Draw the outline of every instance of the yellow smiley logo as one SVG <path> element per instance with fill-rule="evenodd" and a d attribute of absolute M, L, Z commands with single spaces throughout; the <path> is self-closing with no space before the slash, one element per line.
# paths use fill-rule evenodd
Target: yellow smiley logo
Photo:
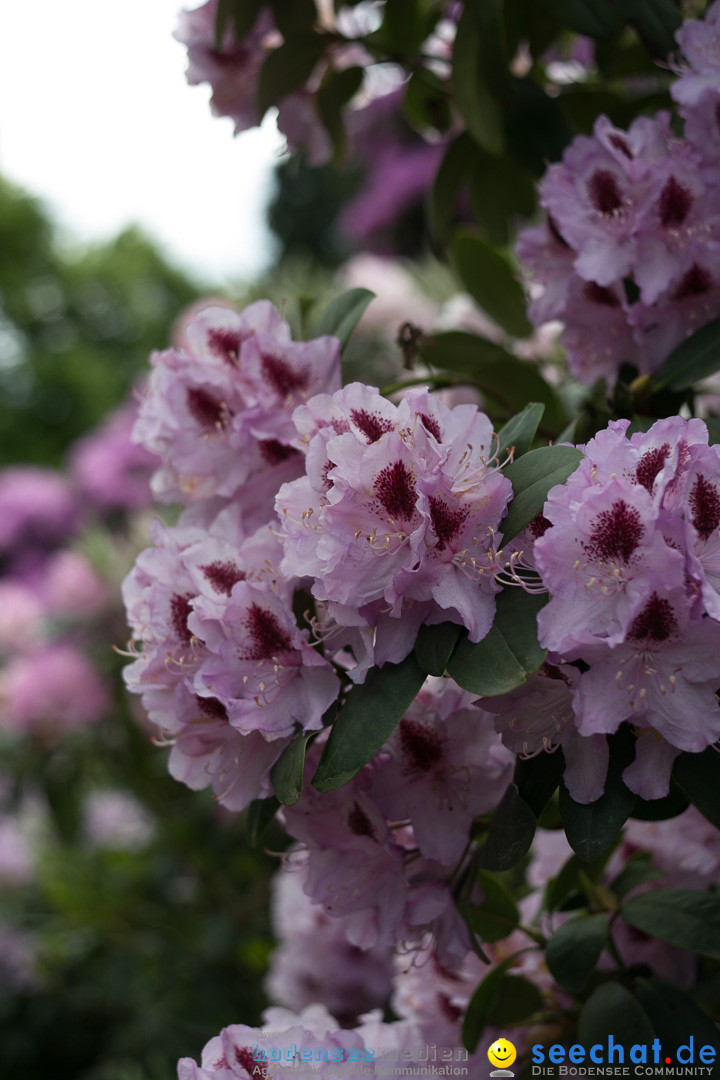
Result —
<path fill-rule="evenodd" d="M 510 1042 L 503 1038 L 499 1038 L 488 1048 L 488 1059 L 492 1065 L 502 1068 L 507 1068 L 513 1064 L 517 1055 L 515 1046 Z"/>

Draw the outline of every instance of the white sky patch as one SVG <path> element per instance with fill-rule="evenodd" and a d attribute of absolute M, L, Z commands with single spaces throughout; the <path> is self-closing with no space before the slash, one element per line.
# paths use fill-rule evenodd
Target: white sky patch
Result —
<path fill-rule="evenodd" d="M 124 0 L 120 5 L 97 0 L 34 0 L 30 3 L 0 3 L 0 173 L 44 199 L 54 218 L 70 235 L 82 240 L 109 238 L 130 223 L 140 224 L 174 261 L 210 281 L 249 280 L 272 260 L 272 241 L 264 223 L 264 209 L 271 190 L 271 171 L 285 144 L 268 117 L 264 126 L 233 139 L 231 121 L 210 116 L 208 87 L 187 87 L 185 80 L 185 49 L 171 37 L 182 0 Z"/>

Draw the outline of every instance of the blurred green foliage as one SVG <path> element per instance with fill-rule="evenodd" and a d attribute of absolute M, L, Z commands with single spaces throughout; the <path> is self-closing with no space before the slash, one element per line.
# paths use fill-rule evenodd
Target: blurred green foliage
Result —
<path fill-rule="evenodd" d="M 0 398 L 0 463 L 23 462 L 58 464 L 70 441 L 94 427 L 109 410 L 119 404 L 138 377 L 146 371 L 149 351 L 166 346 L 171 325 L 182 308 L 199 295 L 201 285 L 170 265 L 153 243 L 132 227 L 111 241 L 83 250 L 65 251 L 43 206 L 0 177 Z"/>

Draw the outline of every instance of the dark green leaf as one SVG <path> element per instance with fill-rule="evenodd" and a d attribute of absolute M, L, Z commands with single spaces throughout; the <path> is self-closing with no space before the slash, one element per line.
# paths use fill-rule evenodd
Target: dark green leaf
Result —
<path fill-rule="evenodd" d="M 520 413 L 510 419 L 501 429 L 498 433 L 498 458 L 502 461 L 508 452 L 513 451 L 515 461 L 529 450 L 545 410 L 544 403 L 529 403 Z"/>
<path fill-rule="evenodd" d="M 622 1044 L 627 1052 L 632 1045 L 643 1043 L 651 1044 L 655 1036 L 655 1031 L 649 1017 L 637 1000 L 628 989 L 616 982 L 606 982 L 598 987 L 591 995 L 585 1004 L 580 1015 L 578 1030 L 578 1042 L 584 1046 L 589 1047 L 597 1043 L 607 1044 L 608 1033 L 612 1033 L 614 1042 Z"/>
<path fill-rule="evenodd" d="M 699 754 L 683 753 L 674 761 L 673 778 L 692 804 L 710 821 L 720 829 L 720 801 L 717 796 L 720 786 L 720 755 L 712 746 Z"/>
<path fill-rule="evenodd" d="M 470 199 L 473 219 L 483 237 L 493 244 L 507 244 L 513 237 L 518 218 L 531 216 L 536 206 L 535 186 L 530 175 L 509 157 L 495 157 L 476 147 L 476 155 L 470 177 Z"/>
<path fill-rule="evenodd" d="M 549 161 L 558 160 L 573 136 L 573 132 L 565 120 L 556 100 L 548 96 L 542 88 L 531 78 L 515 79 L 514 88 L 514 99 L 508 102 L 504 111 L 505 128 L 508 151 L 518 164 L 535 176 L 543 175 Z"/>
<path fill-rule="evenodd" d="M 306 37 L 312 32 L 313 27 L 317 20 L 317 8 L 314 0 L 271 0 L 271 5 L 276 26 L 285 39 L 295 39 L 299 36 Z"/>
<path fill-rule="evenodd" d="M 253 848 L 258 845 L 265 830 L 274 817 L 281 805 L 277 797 L 271 796 L 264 799 L 256 799 L 247 806 L 245 813 L 245 828 L 248 842 Z"/>
<path fill-rule="evenodd" d="M 576 854 L 569 858 L 556 876 L 548 881 L 545 891 L 545 905 L 548 911 L 559 910 L 566 910 L 570 907 L 587 906 L 591 899 L 588 893 L 588 886 L 600 880 L 610 853 L 609 851 L 593 862 L 584 862 Z"/>
<path fill-rule="evenodd" d="M 437 625 L 426 625 L 421 628 L 415 646 L 415 655 L 422 669 L 429 675 L 438 676 L 444 675 L 447 664 L 460 636 L 461 628 L 459 624 L 448 622 Z"/>
<path fill-rule="evenodd" d="M 515 765 L 514 780 L 520 794 L 538 819 L 558 787 L 564 767 L 564 761 L 561 752 L 545 753 L 526 759 L 518 758 Z"/>
<path fill-rule="evenodd" d="M 480 852 L 482 867 L 487 870 L 500 871 L 511 869 L 519 864 L 531 846 L 535 833 L 537 824 L 535 816 L 519 794 L 516 785 L 511 783 L 491 818 L 486 841 Z"/>
<path fill-rule="evenodd" d="M 455 236 L 451 245 L 451 256 L 453 265 L 463 285 L 482 309 L 510 335 L 521 338 L 529 335 L 533 331 L 526 314 L 527 303 L 524 291 L 509 260 L 489 244 L 470 232 L 460 231 Z"/>
<path fill-rule="evenodd" d="M 624 731 L 610 738 L 610 758 L 604 794 L 591 804 L 580 804 L 573 800 L 564 784 L 560 787 L 560 811 L 567 838 L 572 848 L 584 861 L 589 862 L 599 858 L 611 849 L 634 806 L 636 797 L 624 784 L 621 774 L 634 758 L 636 739 Z"/>
<path fill-rule="evenodd" d="M 495 998 L 488 1017 L 488 1023 L 495 1027 L 503 1028 L 525 1021 L 541 1010 L 544 1004 L 542 994 L 537 986 L 522 976 L 506 975 L 498 984 Z"/>
<path fill-rule="evenodd" d="M 548 943 L 546 951 L 546 961 L 551 973 L 560 984 L 573 993 L 578 993 L 586 985 L 594 971 L 606 943 L 608 931 L 608 914 L 583 915 L 573 918 L 558 929 L 553 935 Z"/>
<path fill-rule="evenodd" d="M 363 684 L 352 688 L 332 728 L 313 782 L 316 789 L 322 792 L 334 790 L 346 784 L 381 748 L 392 733 L 419 691 L 426 677 L 412 652 L 401 664 L 388 664 L 371 670 Z"/>
<path fill-rule="evenodd" d="M 363 81 L 364 71 L 359 67 L 350 67 L 338 72 L 333 70 L 328 72 L 315 96 L 315 101 L 319 117 L 329 136 L 333 147 L 335 164 L 342 164 L 346 151 L 346 140 L 343 116 L 343 108 L 359 89 Z"/>
<path fill-rule="evenodd" d="M 493 96 L 486 82 L 483 64 L 483 43 L 473 4 L 466 4 L 459 22 L 453 50 L 452 77 L 455 103 L 471 135 L 480 146 L 491 154 L 501 155 L 504 150 L 503 121 L 502 109 L 499 103 Z"/>
<path fill-rule="evenodd" d="M 716 318 L 702 327 L 676 347 L 663 364 L 653 380 L 658 388 L 666 387 L 674 391 L 681 391 L 692 388 L 697 382 L 712 374 L 720 368 L 720 318 Z"/>
<path fill-rule="evenodd" d="M 638 886 L 665 877 L 665 872 L 659 869 L 650 862 L 649 856 L 642 855 L 631 859 L 619 874 L 613 880 L 610 885 L 610 891 L 617 897 L 621 899 Z"/>
<path fill-rule="evenodd" d="M 709 436 L 709 444 L 714 445 L 720 443 L 720 418 L 714 417 L 708 417 L 705 421 L 708 428 Z"/>
<path fill-rule="evenodd" d="M 476 879 L 480 886 L 483 895 L 479 905 L 473 905 L 471 913 L 472 928 L 478 933 L 483 941 L 492 942 L 506 938 L 517 926 L 520 920 L 519 910 L 511 892 L 502 880 L 490 872 L 481 869 L 477 873 Z"/>
<path fill-rule="evenodd" d="M 614 0 L 615 5 L 624 19 L 635 29 L 648 50 L 653 57 L 663 60 L 676 51 L 675 33 L 681 25 L 682 18 L 677 6 L 672 0 Z"/>
<path fill-rule="evenodd" d="M 673 783 L 668 795 L 659 799 L 643 800 L 639 797 L 633 810 L 632 817 L 638 820 L 651 821 L 660 821 L 675 817 L 682 813 L 688 807 L 689 802 L 677 784 Z"/>
<path fill-rule="evenodd" d="M 720 896 L 689 889 L 675 888 L 658 890 L 632 897 L 622 906 L 621 913 L 626 922 L 650 936 L 696 953 L 720 959 Z"/>
<path fill-rule="evenodd" d="M 323 53 L 323 45 L 321 40 L 316 34 L 287 41 L 269 53 L 260 72 L 257 97 L 260 116 L 263 117 L 268 108 L 279 103 L 289 94 L 305 85 Z"/>
<path fill-rule="evenodd" d="M 302 794 L 304 765 L 307 747 L 310 741 L 318 732 L 299 733 L 287 746 L 273 767 L 271 774 L 273 790 L 280 803 L 287 806 L 293 806 Z"/>
<path fill-rule="evenodd" d="M 348 343 L 357 324 L 370 303 L 376 295 L 366 288 L 353 288 L 332 299 L 323 313 L 315 329 L 315 336 L 331 335 L 339 338 L 343 351 Z"/>
<path fill-rule="evenodd" d="M 504 544 L 512 539 L 520 532 L 542 511 L 549 491 L 558 484 L 563 484 L 576 469 L 584 455 L 578 448 L 557 445 L 533 449 L 503 470 L 513 486 L 514 496 L 508 513 L 501 525 Z"/>
<path fill-rule="evenodd" d="M 571 0 L 541 0 L 542 4 L 551 15 L 564 25 L 580 34 L 586 35 L 593 38 L 601 38 L 611 36 L 617 22 L 617 13 L 606 0 Z"/>
<path fill-rule="evenodd" d="M 447 86 L 435 73 L 423 67 L 415 70 L 408 82 L 403 103 L 403 110 L 412 126 L 421 131 L 431 128 L 445 132 L 451 125 L 452 119 Z"/>
<path fill-rule="evenodd" d="M 546 651 L 539 646 L 537 634 L 537 614 L 547 600 L 547 595 L 529 595 L 520 588 L 508 586 L 498 596 L 494 623 L 486 637 L 478 643 L 471 643 L 466 636 L 461 637 L 447 665 L 447 671 L 463 688 L 486 697 L 504 694 L 522 684 L 528 673 L 536 671 L 545 659 Z"/>
<path fill-rule="evenodd" d="M 688 1045 L 691 1036 L 694 1040 L 696 1050 L 703 1045 L 718 1045 L 718 1028 L 687 993 L 670 981 L 655 977 L 637 979 L 635 985 L 637 996 L 657 1033 L 662 1037 L 663 1049 L 668 1051 L 676 1062 L 678 1047 Z"/>
<path fill-rule="evenodd" d="M 478 986 L 470 1001 L 463 1021 L 462 1032 L 462 1038 L 463 1044 L 470 1053 L 474 1053 L 484 1029 L 490 1021 L 495 1005 L 500 996 L 500 986 L 506 978 L 514 978 L 506 975 L 507 970 L 516 963 L 518 956 L 529 950 L 525 949 L 508 957 L 497 965 Z"/>
<path fill-rule="evenodd" d="M 469 135 L 464 132 L 450 142 L 446 150 L 434 180 L 430 196 L 429 223 L 431 234 L 436 244 L 443 246 L 449 241 L 452 223 L 455 219 L 457 204 L 463 187 L 471 172 L 478 148 Z"/>

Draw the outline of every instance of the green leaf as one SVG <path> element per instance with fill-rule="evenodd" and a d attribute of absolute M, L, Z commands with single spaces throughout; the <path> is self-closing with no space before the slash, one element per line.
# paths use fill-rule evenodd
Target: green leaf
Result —
<path fill-rule="evenodd" d="M 504 469 L 504 473 L 513 485 L 514 496 L 508 513 L 501 525 L 504 544 L 512 539 L 520 532 L 542 511 L 549 491 L 558 484 L 563 484 L 577 468 L 584 455 L 581 451 L 573 447 L 555 445 L 540 448 L 530 451 Z"/>
<path fill-rule="evenodd" d="M 350 67 L 340 71 L 329 70 L 314 97 L 319 117 L 329 136 L 333 147 L 335 164 L 339 165 L 343 162 L 346 151 L 346 139 L 343 115 L 343 108 L 357 92 L 362 84 L 365 71 L 360 67 Z"/>
<path fill-rule="evenodd" d="M 692 952 L 720 959 L 720 895 L 688 889 L 675 888 L 656 890 L 630 898 L 621 908 L 622 917 L 632 926 L 651 936 Z"/>
<path fill-rule="evenodd" d="M 720 802 L 717 797 L 720 786 L 720 754 L 711 746 L 701 753 L 683 753 L 675 761 L 673 771 L 674 780 L 690 801 L 705 817 L 720 829 Z"/>
<path fill-rule="evenodd" d="M 607 940 L 608 932 L 608 916 L 604 913 L 575 917 L 560 927 L 553 935 L 547 945 L 546 960 L 551 973 L 558 982 L 572 993 L 577 993 L 584 988 L 594 971 Z"/>
<path fill-rule="evenodd" d="M 689 995 L 672 982 L 656 977 L 636 979 L 635 986 L 637 996 L 643 1008 L 650 1019 L 656 1032 L 662 1037 L 663 1050 L 667 1049 L 676 1061 L 677 1048 L 682 1045 L 687 1046 L 692 1035 L 696 1048 L 708 1044 L 716 1046 L 718 1039 L 718 1028 Z"/>
<path fill-rule="evenodd" d="M 526 1019 L 542 1007 L 542 996 L 537 988 L 522 977 L 505 974 L 522 953 L 516 953 L 498 964 L 479 985 L 469 1003 L 462 1025 L 462 1042 L 469 1053 L 474 1053 L 485 1028 L 488 1024 L 503 1026 Z"/>
<path fill-rule="evenodd" d="M 526 314 L 527 303 L 524 290 L 510 261 L 491 245 L 472 233 L 465 231 L 458 231 L 451 244 L 451 261 L 463 285 L 483 310 L 503 329 L 513 337 L 523 338 L 531 334 L 532 328 Z"/>
<path fill-rule="evenodd" d="M 471 923 L 473 930 L 478 933 L 484 942 L 494 942 L 505 938 L 519 925 L 520 915 L 514 897 L 503 881 L 494 874 L 482 869 L 477 872 L 477 880 L 483 895 L 479 905 L 473 905 L 471 909 Z"/>
<path fill-rule="evenodd" d="M 510 419 L 501 429 L 498 433 L 498 457 L 501 461 L 509 451 L 513 451 L 515 461 L 528 451 L 535 436 L 539 424 L 545 410 L 545 405 L 541 403 L 529 403 L 520 413 Z"/>
<path fill-rule="evenodd" d="M 323 54 L 323 43 L 317 35 L 312 34 L 301 38 L 294 38 L 285 42 L 268 54 L 260 72 L 257 96 L 258 108 L 261 118 L 270 107 L 279 103 L 289 94 L 304 86 Z"/>
<path fill-rule="evenodd" d="M 564 768 L 562 752 L 549 753 L 545 753 L 526 759 L 518 757 L 513 778 L 520 794 L 538 819 L 558 787 Z"/>
<path fill-rule="evenodd" d="M 699 381 L 712 374 L 720 368 L 720 318 L 716 318 L 699 329 L 672 351 L 654 378 L 656 389 L 666 387 L 673 391 L 683 391 L 691 388 Z"/>
<path fill-rule="evenodd" d="M 688 807 L 689 802 L 677 784 L 673 783 L 667 796 L 659 799 L 645 800 L 638 798 L 632 814 L 633 819 L 648 821 L 660 821 L 675 817 L 682 813 Z"/>
<path fill-rule="evenodd" d="M 617 12 L 613 9 L 612 5 L 604 0 L 600 3 L 596 0 L 541 0 L 542 4 L 552 16 L 565 26 L 579 33 L 594 38 L 602 38 L 609 37 L 614 31 L 617 21 Z"/>
<path fill-rule="evenodd" d="M 539 644 L 537 634 L 537 614 L 548 599 L 546 595 L 529 595 L 518 587 L 508 586 L 497 596 L 495 621 L 486 637 L 478 643 L 471 643 L 466 635 L 461 637 L 447 665 L 447 673 L 465 689 L 486 697 L 504 694 L 522 684 L 528 673 L 536 671 L 543 663 L 547 652 Z"/>
<path fill-rule="evenodd" d="M 452 79 L 455 103 L 471 135 L 480 146 L 491 154 L 500 155 L 504 152 L 504 141 L 502 108 L 491 92 L 486 82 L 483 61 L 484 52 L 481 33 L 478 26 L 474 6 L 468 3 L 464 7 L 463 13 L 459 21 L 453 50 Z"/>
<path fill-rule="evenodd" d="M 584 861 L 589 862 L 599 858 L 612 848 L 625 822 L 632 812 L 636 797 L 624 784 L 621 773 L 634 758 L 635 740 L 631 734 L 623 731 L 609 739 L 610 749 L 610 758 L 604 794 L 590 804 L 581 804 L 574 801 L 563 783 L 560 788 L 559 806 L 567 838 L 572 848 Z"/>
<path fill-rule="evenodd" d="M 681 14 L 673 0 L 613 0 L 621 15 L 636 31 L 652 56 L 662 60 L 678 50 L 675 39 L 675 34 L 682 22 Z"/>
<path fill-rule="evenodd" d="M 548 161 L 558 160 L 573 136 L 573 132 L 565 120 L 556 100 L 548 95 L 533 78 L 521 78 L 514 81 L 514 100 L 508 102 L 504 112 L 505 129 L 508 152 L 518 164 L 535 176 L 541 176 L 546 170 Z"/>
<path fill-rule="evenodd" d="M 274 795 L 264 799 L 256 799 L 249 804 L 245 811 L 245 827 L 248 843 L 253 847 L 257 847 L 265 830 L 275 816 L 281 804 Z"/>
<path fill-rule="evenodd" d="M 275 795 L 282 805 L 291 806 L 295 804 L 302 793 L 304 766 L 307 747 L 310 741 L 316 736 L 317 732 L 306 733 L 302 732 L 295 737 L 287 746 L 273 767 L 271 773 L 272 786 Z"/>
<path fill-rule="evenodd" d="M 655 1036 L 655 1030 L 647 1014 L 632 993 L 619 983 L 611 981 L 599 986 L 589 997 L 580 1014 L 578 1030 L 578 1042 L 584 1046 L 589 1047 L 599 1042 L 605 1045 L 610 1031 L 616 1044 L 620 1043 L 628 1050 L 632 1045 L 644 1043 L 651 1044 Z"/>
<path fill-rule="evenodd" d="M 576 855 L 571 856 L 562 867 L 557 875 L 549 880 L 546 886 L 544 903 L 548 911 L 559 910 L 567 910 L 572 907 L 587 906 L 591 898 L 588 894 L 588 886 L 599 881 L 606 865 L 610 851 L 592 862 L 585 862 Z"/>
<path fill-rule="evenodd" d="M 512 869 L 524 858 L 532 843 L 537 825 L 535 815 L 519 794 L 515 784 L 510 784 L 491 818 L 486 841 L 480 852 L 481 867 L 488 870 L 499 871 Z"/>
<path fill-rule="evenodd" d="M 666 876 L 665 872 L 652 864 L 648 855 L 644 853 L 631 859 L 623 869 L 613 880 L 610 885 L 610 891 L 621 900 L 630 892 L 640 885 L 655 881 Z"/>
<path fill-rule="evenodd" d="M 313 782 L 314 787 L 321 792 L 336 790 L 354 777 L 381 748 L 392 733 L 419 691 L 426 677 L 413 652 L 399 664 L 385 664 L 380 668 L 372 668 L 363 684 L 352 688 L 332 728 Z"/>
<path fill-rule="evenodd" d="M 424 625 L 420 630 L 415 645 L 415 655 L 422 669 L 429 675 L 440 677 L 444 675 L 447 664 L 458 641 L 461 631 L 461 626 L 455 623 L 447 622 L 437 625 Z"/>
<path fill-rule="evenodd" d="M 452 118 L 447 85 L 433 72 L 422 66 L 413 72 L 407 85 L 403 102 L 403 110 L 411 125 L 421 131 L 430 128 L 443 132 L 451 128 Z"/>
<path fill-rule="evenodd" d="M 474 221 L 484 238 L 493 244 L 507 244 L 512 240 L 517 217 L 530 217 L 536 206 L 535 186 L 529 174 L 510 157 L 494 157 L 476 146 L 476 154 L 470 175 L 470 202 Z"/>
<path fill-rule="evenodd" d="M 430 195 L 429 206 L 429 226 L 431 234 L 436 244 L 442 247 L 448 242 L 460 194 L 473 166 L 478 148 L 470 136 L 463 132 L 449 143 L 435 177 Z"/>
<path fill-rule="evenodd" d="M 315 330 L 315 337 L 326 335 L 337 337 L 340 341 L 342 351 L 346 347 L 357 324 L 370 303 L 374 299 L 376 294 L 365 288 L 352 288 L 334 298 L 330 302 L 320 318 Z"/>
<path fill-rule="evenodd" d="M 294 0 L 290 3 L 286 0 L 271 0 L 274 21 L 281 34 L 287 39 L 310 34 L 317 19 L 317 11 L 315 0 Z"/>

